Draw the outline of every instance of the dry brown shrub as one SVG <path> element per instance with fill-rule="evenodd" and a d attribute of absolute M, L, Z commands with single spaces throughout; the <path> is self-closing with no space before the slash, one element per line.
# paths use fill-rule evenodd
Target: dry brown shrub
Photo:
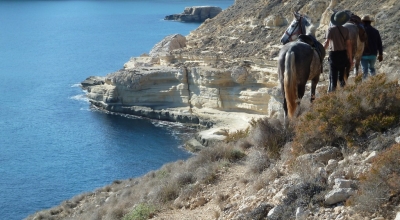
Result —
<path fill-rule="evenodd" d="M 400 113 L 400 87 L 396 81 L 387 82 L 386 78 L 384 74 L 380 74 L 358 85 L 349 85 L 332 93 L 322 96 L 314 102 L 310 111 L 300 116 L 295 127 L 295 134 L 293 146 L 296 153 L 300 154 L 314 151 L 326 145 L 337 146 L 346 143 L 349 147 L 359 143 L 360 138 L 365 138 L 372 132 L 381 132 L 399 123 Z"/>
<path fill-rule="evenodd" d="M 247 167 L 250 172 L 254 174 L 259 174 L 269 167 L 270 163 L 270 159 L 269 159 L 267 154 L 265 151 L 257 150 L 254 149 L 249 152 L 246 162 L 247 162 Z"/>
<path fill-rule="evenodd" d="M 275 159 L 280 156 L 280 151 L 287 141 L 291 139 L 293 134 L 291 126 L 286 128 L 277 120 L 265 118 L 261 119 L 251 122 L 252 130 L 250 135 L 255 145 L 261 147 L 265 149 L 269 157 Z"/>
<path fill-rule="evenodd" d="M 226 137 L 225 140 L 227 142 L 235 142 L 241 139 L 243 139 L 247 137 L 249 133 L 249 128 L 245 128 L 247 129 L 239 130 L 238 130 L 231 132 L 227 129 L 223 129 L 222 131 L 224 136 Z"/>
<path fill-rule="evenodd" d="M 360 188 L 359 192 L 352 200 L 349 204 L 355 206 L 359 210 L 364 212 L 371 213 L 382 211 L 382 209 L 389 209 L 392 207 L 384 204 L 393 196 L 398 196 L 400 193 L 400 144 L 396 144 L 387 149 L 375 158 L 372 164 L 371 170 L 362 177 L 360 183 Z M 390 204 L 393 206 L 397 206 L 399 204 Z"/>

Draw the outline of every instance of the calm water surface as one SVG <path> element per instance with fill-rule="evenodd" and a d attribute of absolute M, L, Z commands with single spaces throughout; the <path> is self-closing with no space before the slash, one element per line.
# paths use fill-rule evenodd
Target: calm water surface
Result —
<path fill-rule="evenodd" d="M 0 219 L 22 219 L 39 210 L 55 206 L 79 193 L 90 191 L 110 183 L 114 180 L 140 176 L 169 162 L 190 157 L 188 153 L 180 148 L 182 141 L 179 135 L 183 127 L 177 124 L 171 124 L 141 119 L 133 119 L 92 111 L 82 91 L 77 85 L 90 75 L 104 76 L 123 67 L 130 57 L 149 52 L 154 45 L 168 35 L 176 33 L 187 35 L 199 25 L 167 21 L 162 21 L 165 15 L 182 12 L 186 6 L 207 5 L 219 6 L 224 9 L 233 4 L 233 0 L 212 1 L 190 0 L 138 0 L 134 1 L 0 1 L 0 185 L 2 192 L 0 199 Z"/>

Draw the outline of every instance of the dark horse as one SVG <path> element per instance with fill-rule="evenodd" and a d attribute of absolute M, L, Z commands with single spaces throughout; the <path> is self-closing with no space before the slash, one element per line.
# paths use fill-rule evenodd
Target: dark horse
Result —
<path fill-rule="evenodd" d="M 280 41 L 285 44 L 280 50 L 278 58 L 278 73 L 284 100 L 283 106 L 286 117 L 292 118 L 300 101 L 304 95 L 307 81 L 312 80 L 311 89 L 311 102 L 315 97 L 316 86 L 319 81 L 319 77 L 322 70 L 322 63 L 325 56 L 325 50 L 322 44 L 317 41 L 313 35 L 309 33 L 305 35 L 304 30 L 308 30 L 310 25 L 309 18 L 298 13 L 294 13 L 295 19 L 288 28 Z M 297 41 L 288 42 L 295 39 L 297 39 Z M 292 36 L 293 34 L 297 34 L 297 36 Z M 297 31 L 298 28 L 301 31 Z"/>

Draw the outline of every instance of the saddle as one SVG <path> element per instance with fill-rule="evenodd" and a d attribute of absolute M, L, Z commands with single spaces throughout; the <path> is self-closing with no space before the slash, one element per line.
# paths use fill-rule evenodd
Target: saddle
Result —
<path fill-rule="evenodd" d="M 313 38 L 307 35 L 304 35 L 302 34 L 298 36 L 298 41 L 303 42 L 310 45 L 310 46 L 315 47 L 314 40 Z"/>
<path fill-rule="evenodd" d="M 311 46 L 317 53 L 319 57 L 321 63 L 321 65 L 323 61 L 322 53 L 319 48 L 315 41 L 316 41 L 316 39 L 308 35 L 304 35 L 302 34 L 298 36 L 298 41 L 305 43 Z M 322 64 L 321 66 L 321 74 L 323 71 L 323 66 Z"/>

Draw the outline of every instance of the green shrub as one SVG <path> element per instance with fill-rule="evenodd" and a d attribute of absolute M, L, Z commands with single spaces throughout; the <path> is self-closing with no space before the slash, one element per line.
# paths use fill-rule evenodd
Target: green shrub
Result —
<path fill-rule="evenodd" d="M 345 143 L 349 146 L 353 146 L 363 138 L 365 138 L 372 132 L 382 132 L 399 123 L 400 113 L 400 87 L 397 82 L 387 82 L 384 74 L 381 74 L 371 78 L 367 81 L 357 85 L 348 85 L 343 89 L 339 89 L 335 92 L 324 95 L 315 100 L 310 111 L 300 116 L 295 127 L 294 148 L 297 153 L 301 153 L 312 152 L 324 146 L 329 145 L 338 146 Z"/>
<path fill-rule="evenodd" d="M 144 203 L 140 203 L 142 204 L 139 204 L 129 213 L 122 218 L 122 220 L 145 220 L 151 218 L 154 214 L 156 210 L 153 206 Z"/>

